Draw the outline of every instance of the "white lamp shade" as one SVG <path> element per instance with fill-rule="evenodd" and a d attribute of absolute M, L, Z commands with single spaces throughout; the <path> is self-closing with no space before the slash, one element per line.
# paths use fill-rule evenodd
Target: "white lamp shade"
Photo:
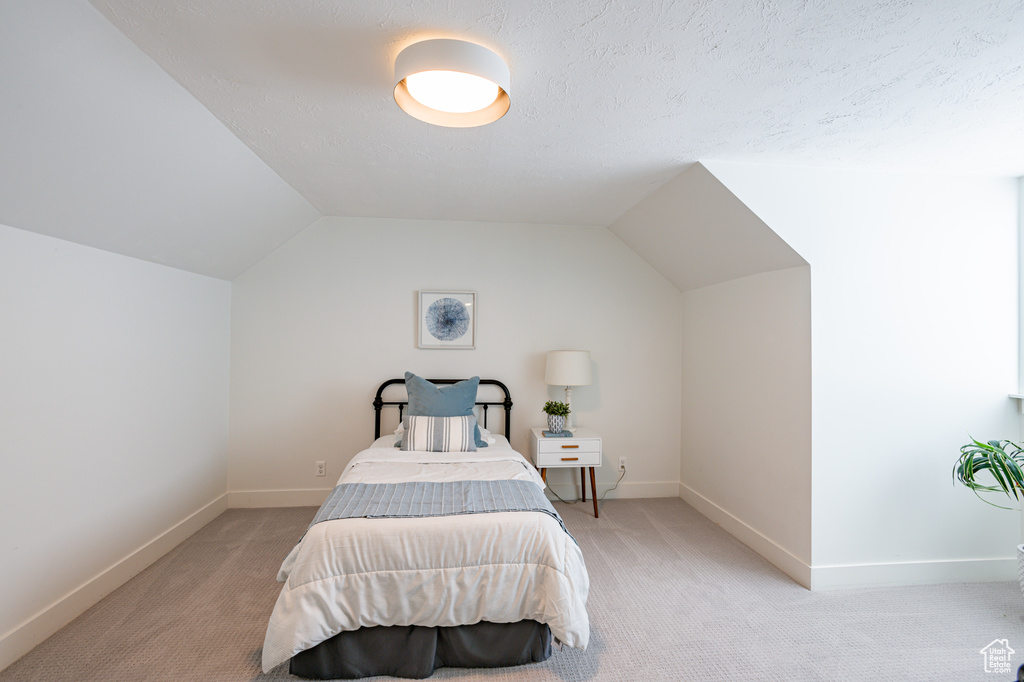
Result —
<path fill-rule="evenodd" d="M 591 360 L 590 351 L 568 350 L 548 351 L 546 364 L 545 381 L 549 385 L 572 386 L 592 385 Z"/>
<path fill-rule="evenodd" d="M 490 123 L 502 117 L 509 109 L 510 72 L 508 67 L 498 55 L 482 46 L 464 41 L 451 39 L 431 39 L 409 45 L 398 56 L 395 63 L 394 79 L 395 83 L 394 96 L 399 106 L 411 116 L 431 124 L 449 127 L 474 127 Z M 468 83 L 477 87 L 482 86 L 491 93 L 488 100 L 470 104 L 471 99 L 449 105 L 440 103 L 439 96 L 446 100 L 452 92 L 443 92 L 459 83 Z M 441 87 L 441 93 L 425 94 L 426 85 L 417 86 L 411 81 L 421 78 Z"/>

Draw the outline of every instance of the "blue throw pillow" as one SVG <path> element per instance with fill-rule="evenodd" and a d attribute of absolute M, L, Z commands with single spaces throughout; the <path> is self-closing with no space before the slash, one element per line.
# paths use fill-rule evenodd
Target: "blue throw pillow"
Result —
<path fill-rule="evenodd" d="M 405 380 L 408 397 L 408 415 L 414 416 L 450 417 L 457 416 L 473 416 L 479 382 L 479 377 L 475 377 L 449 385 L 437 386 L 428 381 L 409 372 L 405 372 Z M 487 447 L 487 443 L 481 439 L 478 425 L 474 430 L 474 439 L 478 448 Z"/>

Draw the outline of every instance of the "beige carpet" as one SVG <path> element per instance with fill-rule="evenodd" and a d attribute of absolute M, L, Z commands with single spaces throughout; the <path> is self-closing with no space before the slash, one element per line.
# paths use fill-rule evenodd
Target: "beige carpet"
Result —
<path fill-rule="evenodd" d="M 593 628 L 588 651 L 559 650 L 545 663 L 517 668 L 489 670 L 440 669 L 431 679 L 574 682 L 588 680 L 802 681 L 806 680 L 985 681 L 1015 679 L 1013 675 L 985 673 L 981 649 L 994 639 L 1008 639 L 1016 666 L 1024 661 L 1024 603 L 1016 583 L 949 585 L 812 593 L 802 588 L 678 499 L 611 500 L 602 503 L 600 519 L 593 519 L 590 504 L 556 505 L 583 549 L 592 583 L 588 607 Z M 280 586 L 273 580 L 279 564 L 314 514 L 315 508 L 230 510 L 0 674 L 0 681 L 291 680 L 285 664 L 264 676 L 259 665 L 264 629 Z"/>

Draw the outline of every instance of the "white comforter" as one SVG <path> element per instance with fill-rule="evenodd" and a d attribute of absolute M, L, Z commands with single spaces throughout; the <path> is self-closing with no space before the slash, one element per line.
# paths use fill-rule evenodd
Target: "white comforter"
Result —
<path fill-rule="evenodd" d="M 587 648 L 590 625 L 585 607 L 589 582 L 580 549 L 552 517 L 542 513 L 506 512 L 426 518 L 346 519 L 323 522 L 313 526 L 285 559 L 277 578 L 284 583 L 271 617 L 263 648 L 262 666 L 265 673 L 300 652 L 342 632 L 373 625 L 413 625 L 450 626 L 487 621 L 501 623 L 529 619 L 548 624 L 557 640 L 572 647 Z M 500 436 L 492 446 L 474 453 L 400 452 L 393 447 L 394 436 L 385 436 L 351 460 L 338 483 L 523 479 L 544 485 L 535 469 Z"/>

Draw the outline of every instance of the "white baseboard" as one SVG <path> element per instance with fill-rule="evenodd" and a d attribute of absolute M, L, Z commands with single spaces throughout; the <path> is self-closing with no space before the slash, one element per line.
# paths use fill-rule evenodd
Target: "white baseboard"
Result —
<path fill-rule="evenodd" d="M 319 507 L 326 499 L 332 488 L 323 488 L 321 489 L 265 490 L 230 491 L 226 494 L 228 498 L 228 508 L 260 508 L 283 507 Z"/>
<path fill-rule="evenodd" d="M 610 490 L 614 484 L 610 483 L 604 484 L 598 483 L 598 497 L 604 496 L 604 500 L 615 499 L 629 499 L 667 497 L 678 497 L 678 486 L 674 483 L 645 482 L 628 483 L 624 481 L 619 484 L 618 489 Z M 564 483 L 554 484 L 548 480 L 548 487 L 564 499 L 575 499 L 579 494 L 579 485 Z M 591 490 L 588 480 L 587 489 L 588 501 L 590 498 Z"/>
<path fill-rule="evenodd" d="M 679 496 L 705 516 L 714 522 L 778 568 L 803 587 L 812 589 L 812 567 L 775 542 L 716 504 L 684 484 L 680 483 L 678 487 Z"/>
<path fill-rule="evenodd" d="M 688 503 L 803 586 L 815 591 L 853 588 L 972 582 L 1013 581 L 1017 579 L 1017 557 L 962 560 L 939 560 L 838 565 L 808 565 L 739 519 L 687 486 L 680 484 L 679 495 Z"/>
<path fill-rule="evenodd" d="M 940 560 L 909 562 L 819 566 L 812 567 L 811 590 L 821 590 L 951 583 L 1017 581 L 1017 558 L 992 558 L 971 560 Z"/>
<path fill-rule="evenodd" d="M 119 587 L 131 579 L 222 513 L 228 508 L 228 499 L 226 494 L 217 498 L 116 563 L 0 637 L 0 670 L 4 669 Z"/>

